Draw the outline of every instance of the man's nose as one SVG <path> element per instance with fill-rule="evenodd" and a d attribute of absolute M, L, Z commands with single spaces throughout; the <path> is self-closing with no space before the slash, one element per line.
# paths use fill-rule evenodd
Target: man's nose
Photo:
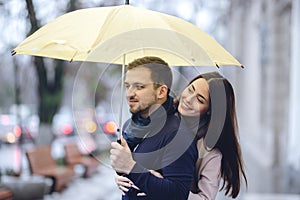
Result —
<path fill-rule="evenodd" d="M 126 91 L 126 95 L 127 97 L 131 97 L 135 95 L 135 91 L 136 91 L 134 87 L 131 86 L 127 88 Z"/>

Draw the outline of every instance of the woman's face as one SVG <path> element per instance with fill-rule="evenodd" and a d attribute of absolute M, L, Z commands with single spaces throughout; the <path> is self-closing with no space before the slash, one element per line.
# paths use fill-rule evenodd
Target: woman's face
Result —
<path fill-rule="evenodd" d="M 202 78 L 199 78 L 193 82 L 186 88 L 184 90 L 181 95 L 179 103 L 178 110 L 183 116 L 198 116 L 207 112 L 209 105 L 210 100 L 209 97 L 209 86 L 206 80 Z"/>

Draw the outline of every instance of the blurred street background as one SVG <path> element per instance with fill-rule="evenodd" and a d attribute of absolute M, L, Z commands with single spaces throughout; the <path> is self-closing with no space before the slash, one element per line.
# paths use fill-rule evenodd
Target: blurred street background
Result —
<path fill-rule="evenodd" d="M 51 184 L 51 180 L 40 177 L 31 177 L 25 152 L 37 146 L 50 145 L 52 155 L 59 165 L 65 165 L 64 145 L 73 142 L 77 143 L 82 153 L 97 156 L 100 162 L 97 173 L 88 178 L 81 178 L 83 168 L 76 166 L 76 179 L 63 192 L 46 193 L 42 196 L 46 200 L 81 200 L 85 199 L 96 200 L 113 200 L 120 199 L 121 195 L 114 183 L 114 173 L 109 164 L 109 154 L 110 142 L 116 140 L 120 99 L 120 66 L 107 68 L 99 63 L 90 64 L 90 70 L 80 71 L 82 63 L 57 60 L 23 55 L 11 56 L 11 51 L 29 35 L 45 24 L 64 13 L 83 8 L 119 5 L 125 4 L 120 0 L 94 0 L 90 1 L 78 0 L 0 0 L 0 171 L 0 187 L 10 188 L 13 193 L 20 195 L 17 199 L 33 199 L 25 195 L 29 191 L 23 187 L 36 183 L 43 183 L 43 191 Z M 248 182 L 248 188 L 242 185 L 242 192 L 237 199 L 244 200 L 300 200 L 300 122 L 300 78 L 300 0 L 216 0 L 212 1 L 198 0 L 131 0 L 129 4 L 177 16 L 191 22 L 212 36 L 243 64 L 243 69 L 231 66 L 217 67 L 174 67 L 173 93 L 177 96 L 184 87 L 182 73 L 189 81 L 197 74 L 210 71 L 218 71 L 231 81 L 235 91 L 237 106 L 240 138 Z M 80 112 L 74 113 L 72 107 L 74 101 L 79 102 L 82 107 Z M 122 119 L 129 118 L 128 108 L 124 105 Z M 220 191 L 217 200 L 226 200 L 224 193 Z M 100 73 L 102 77 L 94 77 Z M 75 81 L 78 86 L 74 89 Z"/>

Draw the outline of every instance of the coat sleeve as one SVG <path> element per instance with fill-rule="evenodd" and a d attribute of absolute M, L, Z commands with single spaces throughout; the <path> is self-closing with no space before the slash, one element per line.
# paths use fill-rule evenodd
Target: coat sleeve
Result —
<path fill-rule="evenodd" d="M 164 178 L 159 178 L 151 174 L 147 169 L 143 169 L 142 165 L 136 164 L 135 166 L 139 171 L 143 170 L 145 173 L 129 173 L 128 178 L 132 180 L 141 190 L 147 194 L 147 199 L 167 199 L 178 200 L 187 199 L 189 192 L 192 179 L 193 181 L 193 176 L 195 167 L 195 163 L 197 159 L 197 148 L 195 142 L 192 142 L 185 152 L 176 160 L 167 166 L 161 169 L 160 171 Z M 168 159 L 172 156 L 174 156 L 174 151 L 168 150 L 165 153 L 164 158 Z"/>
<path fill-rule="evenodd" d="M 198 185 L 200 192 L 196 194 L 190 192 L 188 199 L 189 200 L 214 200 L 216 197 L 219 187 L 221 176 L 220 171 L 221 173 L 221 166 L 222 154 L 216 149 L 214 149 L 214 150 L 208 153 L 208 154 L 203 160 L 200 167 L 198 174 Z"/>

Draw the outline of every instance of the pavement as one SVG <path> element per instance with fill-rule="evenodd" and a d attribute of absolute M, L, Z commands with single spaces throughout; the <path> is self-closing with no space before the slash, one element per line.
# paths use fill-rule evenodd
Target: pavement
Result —
<path fill-rule="evenodd" d="M 44 197 L 44 200 L 87 200 L 85 199 L 92 200 L 121 200 L 121 194 L 115 184 L 114 178 L 115 172 L 109 165 L 107 162 L 107 158 L 106 157 L 104 163 L 103 159 L 101 165 L 99 166 L 98 173 L 94 174 L 91 178 L 76 178 L 74 182 L 69 185 L 63 192 L 59 193 L 53 193 Z"/>
<path fill-rule="evenodd" d="M 109 152 L 107 151 L 103 153 L 99 159 L 101 163 L 99 167 L 98 172 L 91 177 L 86 179 L 80 177 L 80 168 L 78 168 L 78 177 L 62 192 L 49 194 L 44 196 L 44 200 L 87 200 L 85 199 L 94 200 L 121 200 L 121 194 L 114 181 L 115 172 L 111 167 L 109 163 Z M 271 171 L 269 166 L 262 165 L 257 160 L 258 153 L 254 153 L 255 156 L 251 153 L 244 151 L 245 155 L 244 157 L 246 165 L 245 165 L 248 177 L 248 189 L 247 191 L 243 185 L 241 193 L 236 200 L 300 200 L 300 194 L 275 193 L 271 190 L 267 190 L 272 187 L 273 178 L 274 174 Z M 0 149 L 0 166 L 4 169 L 8 166 L 21 166 L 20 158 L 21 154 L 20 149 L 13 146 L 6 146 Z M 225 196 L 223 190 L 217 194 L 217 200 L 228 200 L 231 198 Z M 20 159 L 15 159 L 12 157 L 17 157 Z"/>

